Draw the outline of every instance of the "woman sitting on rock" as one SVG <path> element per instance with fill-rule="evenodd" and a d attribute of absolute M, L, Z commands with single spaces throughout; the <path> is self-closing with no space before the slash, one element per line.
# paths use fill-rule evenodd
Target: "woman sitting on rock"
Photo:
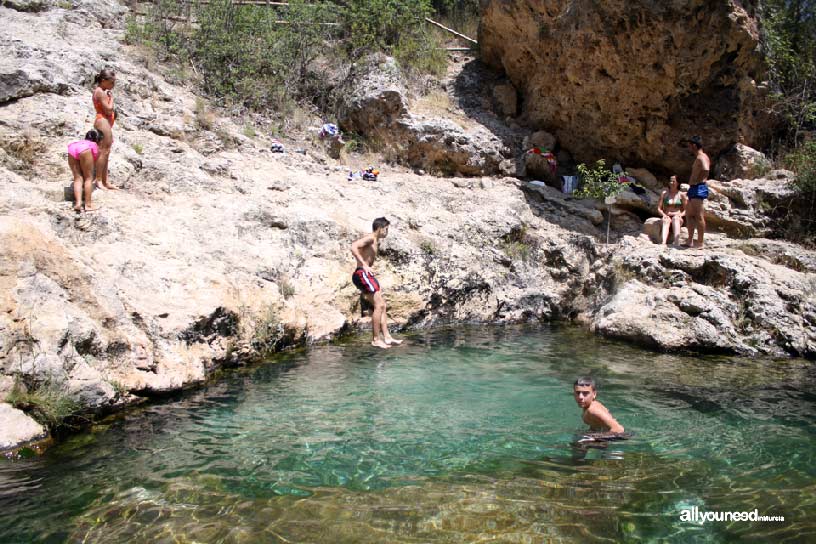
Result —
<path fill-rule="evenodd" d="M 112 93 L 116 78 L 114 71 L 109 68 L 105 68 L 96 75 L 94 80 L 95 86 L 92 99 L 96 115 L 94 128 L 102 135 L 102 139 L 99 143 L 99 159 L 97 167 L 97 184 L 100 188 L 109 189 L 117 189 L 108 182 L 108 162 L 113 139 L 112 128 L 115 121 L 114 103 Z"/>
<path fill-rule="evenodd" d="M 674 245 L 680 245 L 680 236 L 687 203 L 687 195 L 679 190 L 679 183 L 676 176 L 671 176 L 668 185 L 668 189 L 663 191 L 661 194 L 658 206 L 658 210 L 662 218 L 662 230 L 661 235 L 662 245 L 666 246 L 670 227 L 672 228 Z"/>
<path fill-rule="evenodd" d="M 84 194 L 84 211 L 97 211 L 91 201 L 94 166 L 101 153 L 97 144 L 103 136 L 95 130 L 87 131 L 84 140 L 74 141 L 68 145 L 68 162 L 73 176 L 74 204 L 74 211 L 81 212 L 83 208 L 83 192 Z"/>

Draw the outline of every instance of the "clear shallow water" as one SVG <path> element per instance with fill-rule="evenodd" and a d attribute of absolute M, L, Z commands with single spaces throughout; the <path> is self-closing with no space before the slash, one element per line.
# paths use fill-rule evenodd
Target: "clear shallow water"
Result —
<path fill-rule="evenodd" d="M 373 351 L 362 339 L 288 355 L 276 362 L 232 374 L 212 386 L 136 410 L 57 445 L 39 459 L 0 462 L 0 534 L 5 542 L 632 542 L 816 541 L 816 365 L 801 361 L 761 362 L 722 358 L 685 358 L 655 354 L 600 340 L 574 329 L 470 328 L 409 335 L 410 344 L 387 352 Z M 601 380 L 600 398 L 636 438 L 604 449 L 581 450 L 572 444 L 583 423 L 570 391 L 574 377 L 590 371 Z M 785 516 L 785 522 L 685 523 L 679 510 L 692 506 L 705 510 L 748 511 Z"/>

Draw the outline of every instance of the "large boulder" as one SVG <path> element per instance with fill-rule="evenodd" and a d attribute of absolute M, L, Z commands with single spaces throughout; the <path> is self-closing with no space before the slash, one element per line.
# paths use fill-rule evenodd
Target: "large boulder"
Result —
<path fill-rule="evenodd" d="M 601 297 L 591 322 L 595 330 L 604 335 L 631 340 L 656 349 L 672 351 L 735 353 L 750 355 L 762 354 L 776 356 L 790 355 L 816 357 L 816 301 L 808 294 L 814 279 L 810 252 L 786 242 L 765 242 L 759 245 L 745 244 L 713 252 L 666 249 L 654 244 L 645 237 L 632 238 L 626 237 L 611 257 L 607 271 L 613 288 Z M 779 256 L 765 260 L 763 253 Z"/>
<path fill-rule="evenodd" d="M 759 51 L 759 34 L 752 6 L 756 3 L 689 0 L 658 2 L 650 0 L 577 0 L 566 3 L 560 0 L 484 1 L 478 41 L 483 61 L 504 72 L 521 95 L 522 116 L 530 124 L 552 132 L 579 162 L 592 162 L 600 156 L 650 166 L 686 177 L 693 161 L 678 141 L 692 134 L 702 134 L 712 157 L 742 138 L 748 146 L 761 147 L 771 124 L 764 121 L 762 77 L 764 69 Z"/>
<path fill-rule="evenodd" d="M 764 176 L 770 171 L 772 166 L 770 160 L 762 153 L 740 143 L 737 143 L 718 158 L 714 166 L 713 173 L 714 180 L 729 181 L 735 179 L 753 179 Z"/>
<path fill-rule="evenodd" d="M 438 174 L 474 176 L 487 175 L 513 175 L 517 173 L 513 150 L 487 128 L 478 124 L 465 127 L 451 120 L 410 113 L 408 107 L 408 94 L 399 69 L 393 58 L 374 55 L 356 65 L 350 80 L 355 83 L 341 92 L 343 99 L 338 121 L 343 131 L 361 134 L 371 141 L 381 142 L 394 161 Z"/>
<path fill-rule="evenodd" d="M 749 180 L 735 180 L 728 182 L 709 181 L 710 195 L 705 208 L 707 227 L 725 232 L 734 237 L 743 238 L 783 234 L 781 222 L 786 219 L 786 211 L 797 196 L 793 184 L 793 175 L 790 171 L 777 170 L 769 173 L 766 177 Z"/>

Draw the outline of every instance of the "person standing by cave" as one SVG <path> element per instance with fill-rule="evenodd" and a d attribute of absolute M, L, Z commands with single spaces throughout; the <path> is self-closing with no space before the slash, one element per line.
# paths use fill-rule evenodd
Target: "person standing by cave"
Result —
<path fill-rule="evenodd" d="M 704 235 L 706 227 L 704 212 L 704 201 L 709 197 L 709 190 L 706 183 L 710 169 L 710 158 L 704 151 L 701 136 L 693 136 L 680 141 L 681 145 L 685 145 L 689 151 L 695 155 L 695 157 L 689 182 L 689 189 L 687 193 L 688 203 L 686 210 L 687 227 L 689 236 L 687 246 L 703 249 L 704 243 Z M 697 242 L 694 241 L 695 229 L 698 234 Z"/>

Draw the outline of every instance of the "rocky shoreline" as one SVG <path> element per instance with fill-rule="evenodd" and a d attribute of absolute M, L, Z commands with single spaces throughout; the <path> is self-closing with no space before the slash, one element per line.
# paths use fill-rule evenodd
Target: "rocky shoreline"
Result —
<path fill-rule="evenodd" d="M 0 212 L 0 400 L 17 385 L 30 390 L 54 385 L 87 412 L 104 412 L 206 381 L 219 368 L 241 364 L 285 347 L 323 342 L 368 326 L 349 276 L 355 267 L 348 247 L 379 215 L 388 217 L 393 225 L 377 269 L 393 319 L 404 328 L 462 322 L 499 323 L 571 320 L 596 332 L 663 351 L 816 358 L 816 253 L 788 242 L 755 237 L 769 232 L 758 194 L 767 200 L 768 187 L 789 185 L 790 173 L 714 185 L 713 212 L 721 231 L 708 237 L 706 250 L 662 249 L 641 233 L 643 215 L 650 215 L 655 194 L 623 200 L 612 210 L 613 244 L 605 246 L 606 207 L 501 174 L 519 161 L 496 136 L 491 157 L 467 153 L 481 146 L 469 137 L 491 131 L 475 119 L 438 138 L 423 139 L 424 121 L 400 109 L 392 124 L 399 133 L 411 132 L 409 163 L 420 156 L 467 166 L 452 171 L 474 177 L 433 177 L 399 166 L 387 166 L 377 182 L 345 181 L 349 165 L 333 159 L 307 132 L 282 138 L 289 149 L 304 149 L 304 153 L 271 154 L 269 134 L 246 135 L 240 120 L 214 116 L 202 123 L 201 99 L 148 69 L 138 52 L 120 44 L 123 7 L 79 1 L 70 10 L 54 6 L 34 13 L 0 6 L 7 33 L 1 44 L 15 54 L 0 63 L 0 171 L 6 181 Z M 104 63 L 117 70 L 117 120 L 110 179 L 124 190 L 94 194 L 102 210 L 76 218 L 62 194 L 70 180 L 64 147 L 92 124 L 90 81 Z M 45 436 L 44 428 L 8 404 L 0 403 L 0 452 Z M 364 99 L 355 116 L 371 119 Z M 428 128 L 436 135 L 444 123 Z"/>

